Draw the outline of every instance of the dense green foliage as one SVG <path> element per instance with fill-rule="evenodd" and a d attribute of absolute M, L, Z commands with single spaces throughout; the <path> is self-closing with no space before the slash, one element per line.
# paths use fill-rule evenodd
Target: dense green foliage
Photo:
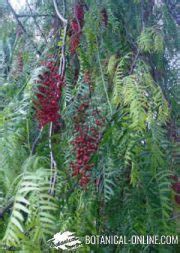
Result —
<path fill-rule="evenodd" d="M 1 101 L 0 114 L 0 226 L 1 252 L 9 252 L 14 249 L 18 252 L 53 252 L 46 242 L 57 232 L 72 231 L 78 236 L 93 235 L 144 235 L 177 235 L 177 229 L 174 214 L 178 208 L 171 185 L 173 175 L 178 175 L 178 163 L 173 156 L 174 146 L 178 149 L 172 133 L 178 122 L 178 116 L 177 55 L 178 45 L 177 21 L 168 1 L 114 0 L 95 0 L 79 1 L 83 6 L 85 14 L 79 44 L 74 53 L 71 53 L 71 32 L 70 25 L 74 15 L 73 10 L 78 1 L 55 1 L 60 12 L 68 21 L 67 29 L 58 17 L 52 1 L 31 0 L 15 14 L 8 0 L 0 1 L 0 97 Z M 34 104 L 39 86 L 39 78 L 47 71 L 41 64 L 51 55 L 59 68 L 62 59 L 64 47 L 66 60 L 65 83 L 59 105 L 61 126 L 53 130 L 51 123 L 39 128 Z M 101 136 L 97 151 L 92 154 L 90 162 L 94 165 L 90 173 L 90 181 L 86 187 L 81 187 L 77 177 L 72 176 L 71 163 L 76 160 L 72 142 L 77 136 L 75 129 L 75 116 L 86 97 L 89 104 L 86 120 L 90 127 L 95 125 L 93 111 L 98 110 L 104 121 L 100 128 Z M 133 245 L 92 246 L 84 246 L 76 252 L 130 252 L 173 253 L 177 252 L 177 245 Z M 56 173 L 55 194 L 49 194 L 52 173 Z M 80 116 L 79 121 L 85 120 Z M 56 167 L 52 164 L 55 159 Z"/>

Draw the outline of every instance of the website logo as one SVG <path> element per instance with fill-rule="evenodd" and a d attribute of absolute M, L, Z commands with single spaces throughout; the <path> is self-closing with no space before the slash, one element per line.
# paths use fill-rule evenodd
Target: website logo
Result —
<path fill-rule="evenodd" d="M 64 250 L 69 251 L 75 250 L 81 246 L 82 244 L 82 243 L 79 239 L 79 238 L 75 236 L 75 233 L 67 231 L 62 233 L 60 232 L 55 234 L 52 238 L 48 240 L 48 243 L 50 243 L 50 247 L 52 248 Z"/>

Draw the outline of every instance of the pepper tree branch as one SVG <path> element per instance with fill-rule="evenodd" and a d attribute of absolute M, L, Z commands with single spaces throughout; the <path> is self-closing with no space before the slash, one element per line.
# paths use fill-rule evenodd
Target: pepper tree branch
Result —
<path fill-rule="evenodd" d="M 30 13 L 32 14 L 17 14 L 17 17 L 20 18 L 24 18 L 25 17 L 30 18 L 33 17 L 31 18 L 36 17 L 34 18 L 43 17 L 54 17 L 54 15 L 46 14 L 40 14 L 36 13 L 38 14 Z"/>
<path fill-rule="evenodd" d="M 112 115 L 112 108 L 108 93 L 106 85 L 105 80 L 103 69 L 101 64 L 100 53 L 99 54 L 98 40 L 96 36 L 97 50 L 97 56 L 100 70 L 102 82 L 103 84 L 104 90 L 106 97 L 107 103 L 108 103 L 111 115 Z"/>
<path fill-rule="evenodd" d="M 32 153 L 32 156 L 35 152 L 36 146 L 41 136 L 43 130 L 43 126 L 40 130 L 38 135 L 32 145 L 31 155 Z"/>
<path fill-rule="evenodd" d="M 53 124 L 51 121 L 49 131 L 49 147 L 50 151 L 51 167 L 51 172 L 50 185 L 49 194 L 54 195 L 55 193 L 55 186 L 57 179 L 57 164 L 55 160 L 52 148 L 52 130 Z M 53 0 L 54 6 L 56 13 L 60 20 L 63 24 L 64 29 L 63 42 L 61 54 L 60 65 L 59 69 L 59 73 L 63 79 L 65 72 L 65 65 L 66 61 L 65 56 L 65 44 L 66 40 L 67 26 L 68 22 L 67 21 L 59 12 L 56 0 Z M 65 14 L 65 1 L 64 3 L 64 16 Z"/>
<path fill-rule="evenodd" d="M 58 9 L 57 3 L 56 0 L 53 0 L 54 7 L 57 15 L 62 22 L 64 26 L 67 25 L 67 19 L 64 18 L 60 13 Z"/>
<path fill-rule="evenodd" d="M 26 37 L 30 39 L 34 48 L 39 55 L 41 54 L 39 50 L 38 50 L 36 46 L 32 40 L 30 35 L 29 35 L 27 31 L 20 20 L 19 19 L 17 14 L 12 6 L 9 1 L 10 0 L 6 0 L 7 3 L 12 13 L 18 24 L 21 28 Z"/>
<path fill-rule="evenodd" d="M 64 77 L 65 71 L 66 60 L 65 55 L 65 46 L 67 30 L 67 26 L 68 22 L 67 19 L 64 18 L 60 13 L 58 9 L 57 3 L 56 0 L 53 0 L 54 6 L 56 13 L 62 23 L 63 23 L 64 31 L 62 44 L 61 57 L 60 61 L 59 74 L 63 77 Z M 64 4 L 63 12 L 65 16 L 66 5 L 65 1 L 63 1 L 63 6 Z"/>
<path fill-rule="evenodd" d="M 140 50 L 138 48 L 137 51 L 135 55 L 130 68 L 129 74 L 130 76 L 133 72 L 136 65 L 136 63 L 140 54 Z"/>
<path fill-rule="evenodd" d="M 54 195 L 55 191 L 55 186 L 57 179 L 57 164 L 54 158 L 54 155 L 52 149 L 52 138 L 51 140 L 52 134 L 52 127 L 53 125 L 51 121 L 50 125 L 49 134 L 49 147 L 50 151 L 51 167 L 51 172 L 50 185 L 49 194 Z"/>
<path fill-rule="evenodd" d="M 63 42 L 62 46 L 61 57 L 60 61 L 59 74 L 63 77 L 64 77 L 65 71 L 66 62 L 65 53 L 65 44 L 66 40 L 67 28 L 67 24 L 64 28 Z"/>
<path fill-rule="evenodd" d="M 32 17 L 36 26 L 40 32 L 46 43 L 48 43 L 46 37 L 42 31 L 37 21 L 35 16 L 32 16 Z M 33 12 L 28 0 L 26 0 L 26 2 L 30 11 L 31 15 L 33 14 Z"/>

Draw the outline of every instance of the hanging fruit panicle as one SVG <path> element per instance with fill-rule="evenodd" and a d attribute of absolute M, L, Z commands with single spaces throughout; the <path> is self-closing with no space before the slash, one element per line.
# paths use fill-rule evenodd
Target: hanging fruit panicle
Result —
<path fill-rule="evenodd" d="M 74 14 L 80 24 L 81 28 L 82 28 L 84 21 L 84 7 L 81 3 L 77 3 L 79 4 L 75 5 L 74 12 Z"/>
<path fill-rule="evenodd" d="M 82 31 L 82 30 L 84 23 L 84 6 L 81 4 L 79 3 L 75 5 L 74 10 L 74 17 L 70 24 L 71 28 L 70 46 L 70 50 L 71 54 L 75 54 L 76 50 L 78 47 L 80 43 L 80 39 Z"/>
<path fill-rule="evenodd" d="M 87 185 L 90 180 L 91 171 L 94 166 L 94 165 L 90 160 L 92 156 L 92 155 L 96 153 L 98 149 L 100 138 L 101 140 L 101 129 L 103 125 L 103 120 L 100 116 L 98 110 L 89 110 L 91 113 L 91 119 L 93 123 L 93 126 L 90 126 L 89 122 L 86 122 L 87 118 L 88 120 L 89 113 L 87 112 L 90 108 L 90 104 L 87 102 L 83 102 L 78 108 L 76 116 L 74 117 L 75 125 L 75 130 L 76 136 L 72 143 L 74 148 L 74 151 L 76 155 L 76 161 L 71 163 L 71 167 L 73 171 L 73 176 L 78 176 L 79 178 L 79 183 L 83 188 Z"/>
<path fill-rule="evenodd" d="M 48 61 L 50 62 L 44 62 L 43 64 L 47 69 L 47 71 L 40 76 L 38 91 L 36 95 L 37 100 L 34 102 L 36 110 L 36 116 L 38 120 L 40 128 L 44 127 L 47 124 L 51 122 L 55 123 L 55 125 L 59 125 L 60 123 L 59 105 L 59 101 L 61 96 L 62 88 L 64 84 L 64 82 L 62 78 L 58 73 L 58 69 L 53 61 Z"/>

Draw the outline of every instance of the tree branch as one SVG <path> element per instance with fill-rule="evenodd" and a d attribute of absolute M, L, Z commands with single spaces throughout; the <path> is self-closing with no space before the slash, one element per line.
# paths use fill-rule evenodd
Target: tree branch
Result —
<path fill-rule="evenodd" d="M 37 21 L 35 16 L 32 16 L 32 17 L 34 21 L 35 24 L 40 32 L 46 43 L 48 43 L 48 42 L 45 35 L 44 34 L 41 29 Z M 33 12 L 30 5 L 28 0 L 26 0 L 26 2 L 29 8 L 31 15 L 33 14 Z"/>
<path fill-rule="evenodd" d="M 55 10 L 57 15 L 61 21 L 62 22 L 63 22 L 64 29 L 63 42 L 62 46 L 61 55 L 59 70 L 59 74 L 63 77 L 64 77 L 66 64 L 65 51 L 65 46 L 67 30 L 67 26 L 68 22 L 67 19 L 64 18 L 60 13 L 58 9 L 56 0 L 53 0 Z M 65 15 L 66 5 L 65 1 L 63 1 L 63 6 L 64 6 L 63 10 L 63 14 Z"/>
<path fill-rule="evenodd" d="M 27 32 L 21 21 L 19 19 L 17 14 L 10 3 L 9 0 L 6 0 L 7 3 L 12 13 L 18 24 L 21 28 L 23 32 L 27 37 L 28 38 L 32 41 L 32 44 L 34 48 L 38 54 L 39 55 L 41 55 L 40 51 L 38 50 L 31 38 L 31 37 Z"/>
<path fill-rule="evenodd" d="M 62 22 L 64 26 L 67 25 L 67 19 L 64 18 L 60 13 L 58 9 L 57 3 L 56 0 L 53 0 L 54 7 L 57 15 Z"/>
<path fill-rule="evenodd" d="M 57 179 L 57 164 L 55 160 L 52 148 L 52 128 L 53 124 L 51 121 L 50 125 L 49 134 L 49 147 L 50 151 L 51 165 L 51 172 L 50 185 L 49 194 L 54 195 L 55 193 L 55 187 Z"/>
<path fill-rule="evenodd" d="M 138 48 L 137 51 L 135 55 L 134 59 L 131 65 L 130 72 L 129 70 L 129 75 L 131 75 L 132 74 L 134 69 L 140 53 L 140 51 Z"/>
<path fill-rule="evenodd" d="M 17 17 L 20 18 L 28 17 L 30 18 L 33 17 L 31 18 L 35 17 L 37 18 L 40 17 L 56 17 L 54 15 L 44 14 L 37 14 L 39 13 L 35 14 L 31 13 L 32 14 L 17 14 Z"/>
<path fill-rule="evenodd" d="M 104 91 L 106 96 L 107 102 L 108 103 L 111 115 L 112 115 L 112 108 L 108 93 L 106 85 L 105 80 L 103 69 L 101 63 L 100 55 L 99 50 L 97 37 L 96 36 L 97 48 L 97 56 L 100 70 L 102 82 L 103 83 Z"/>
<path fill-rule="evenodd" d="M 43 130 L 43 126 L 40 130 L 39 134 L 38 135 L 32 145 L 31 155 L 32 153 L 32 156 L 35 152 L 36 146 L 41 136 Z"/>

